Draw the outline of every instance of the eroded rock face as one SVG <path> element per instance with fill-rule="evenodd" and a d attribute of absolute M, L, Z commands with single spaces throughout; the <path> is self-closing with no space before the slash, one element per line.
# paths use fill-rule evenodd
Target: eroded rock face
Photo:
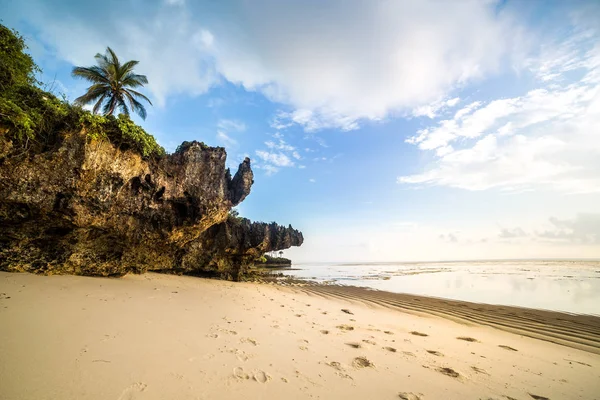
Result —
<path fill-rule="evenodd" d="M 249 158 L 243 161 L 233 178 L 225 167 L 226 153 L 223 148 L 211 148 L 196 142 L 186 143 L 181 150 L 158 161 L 149 161 L 130 151 L 121 151 L 106 141 L 87 142 L 85 132 L 68 134 L 53 149 L 37 154 L 0 156 L 0 270 L 93 275 L 122 275 L 129 272 L 166 271 L 181 273 L 210 272 L 235 280 L 253 260 L 266 251 L 283 249 L 303 244 L 302 234 L 290 227 L 284 228 L 275 224 L 251 223 L 247 220 L 228 216 L 229 210 L 242 201 L 250 193 L 253 177 Z M 0 145 L 11 148 L 1 136 Z"/>

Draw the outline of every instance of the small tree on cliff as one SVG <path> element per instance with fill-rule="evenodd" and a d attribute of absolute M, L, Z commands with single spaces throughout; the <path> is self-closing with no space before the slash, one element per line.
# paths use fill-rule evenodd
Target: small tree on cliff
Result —
<path fill-rule="evenodd" d="M 133 73 L 133 68 L 140 62 L 133 60 L 121 64 L 117 56 L 111 48 L 107 47 L 105 55 L 98 53 L 95 57 L 98 65 L 87 67 L 75 67 L 72 71 L 73 77 L 85 79 L 92 82 L 86 93 L 75 100 L 75 104 L 82 106 L 88 104 L 94 103 L 93 112 L 97 114 L 101 107 L 104 115 L 112 115 L 118 108 L 122 114 L 129 115 L 130 108 L 145 120 L 146 110 L 144 106 L 138 99 L 144 100 L 153 105 L 145 95 L 131 88 L 141 87 L 148 83 L 146 76 Z"/>

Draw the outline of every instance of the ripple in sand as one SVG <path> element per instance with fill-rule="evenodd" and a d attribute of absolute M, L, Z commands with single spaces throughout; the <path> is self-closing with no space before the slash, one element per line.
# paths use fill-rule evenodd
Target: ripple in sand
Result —
<path fill-rule="evenodd" d="M 461 340 L 471 342 L 480 342 L 476 339 L 471 337 L 467 337 L 461 336 L 462 337 L 457 337 L 458 340 Z"/>
<path fill-rule="evenodd" d="M 533 399 L 538 400 L 550 400 L 550 399 L 546 397 L 533 394 L 529 393 L 529 394 Z"/>
<path fill-rule="evenodd" d="M 426 337 L 430 335 L 416 331 L 411 331 L 410 333 L 413 335 L 417 336 Z"/>

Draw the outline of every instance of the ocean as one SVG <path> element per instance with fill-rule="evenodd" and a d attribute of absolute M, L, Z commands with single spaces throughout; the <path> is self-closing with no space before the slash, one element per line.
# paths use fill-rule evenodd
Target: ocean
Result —
<path fill-rule="evenodd" d="M 562 260 L 505 260 L 499 261 L 410 262 L 368 263 L 315 263 L 293 264 L 294 269 L 283 272 L 297 278 L 342 285 L 350 285 L 401 293 L 406 293 L 497 305 L 509 305 L 581 314 L 600 315 L 600 261 Z"/>

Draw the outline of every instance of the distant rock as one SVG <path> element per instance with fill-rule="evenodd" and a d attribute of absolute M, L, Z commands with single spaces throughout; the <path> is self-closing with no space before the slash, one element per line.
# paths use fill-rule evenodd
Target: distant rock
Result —
<path fill-rule="evenodd" d="M 280 257 L 272 257 L 268 255 L 264 255 L 264 261 L 262 260 L 257 261 L 255 267 L 268 268 L 273 268 L 292 267 L 292 260 L 286 258 Z"/>

